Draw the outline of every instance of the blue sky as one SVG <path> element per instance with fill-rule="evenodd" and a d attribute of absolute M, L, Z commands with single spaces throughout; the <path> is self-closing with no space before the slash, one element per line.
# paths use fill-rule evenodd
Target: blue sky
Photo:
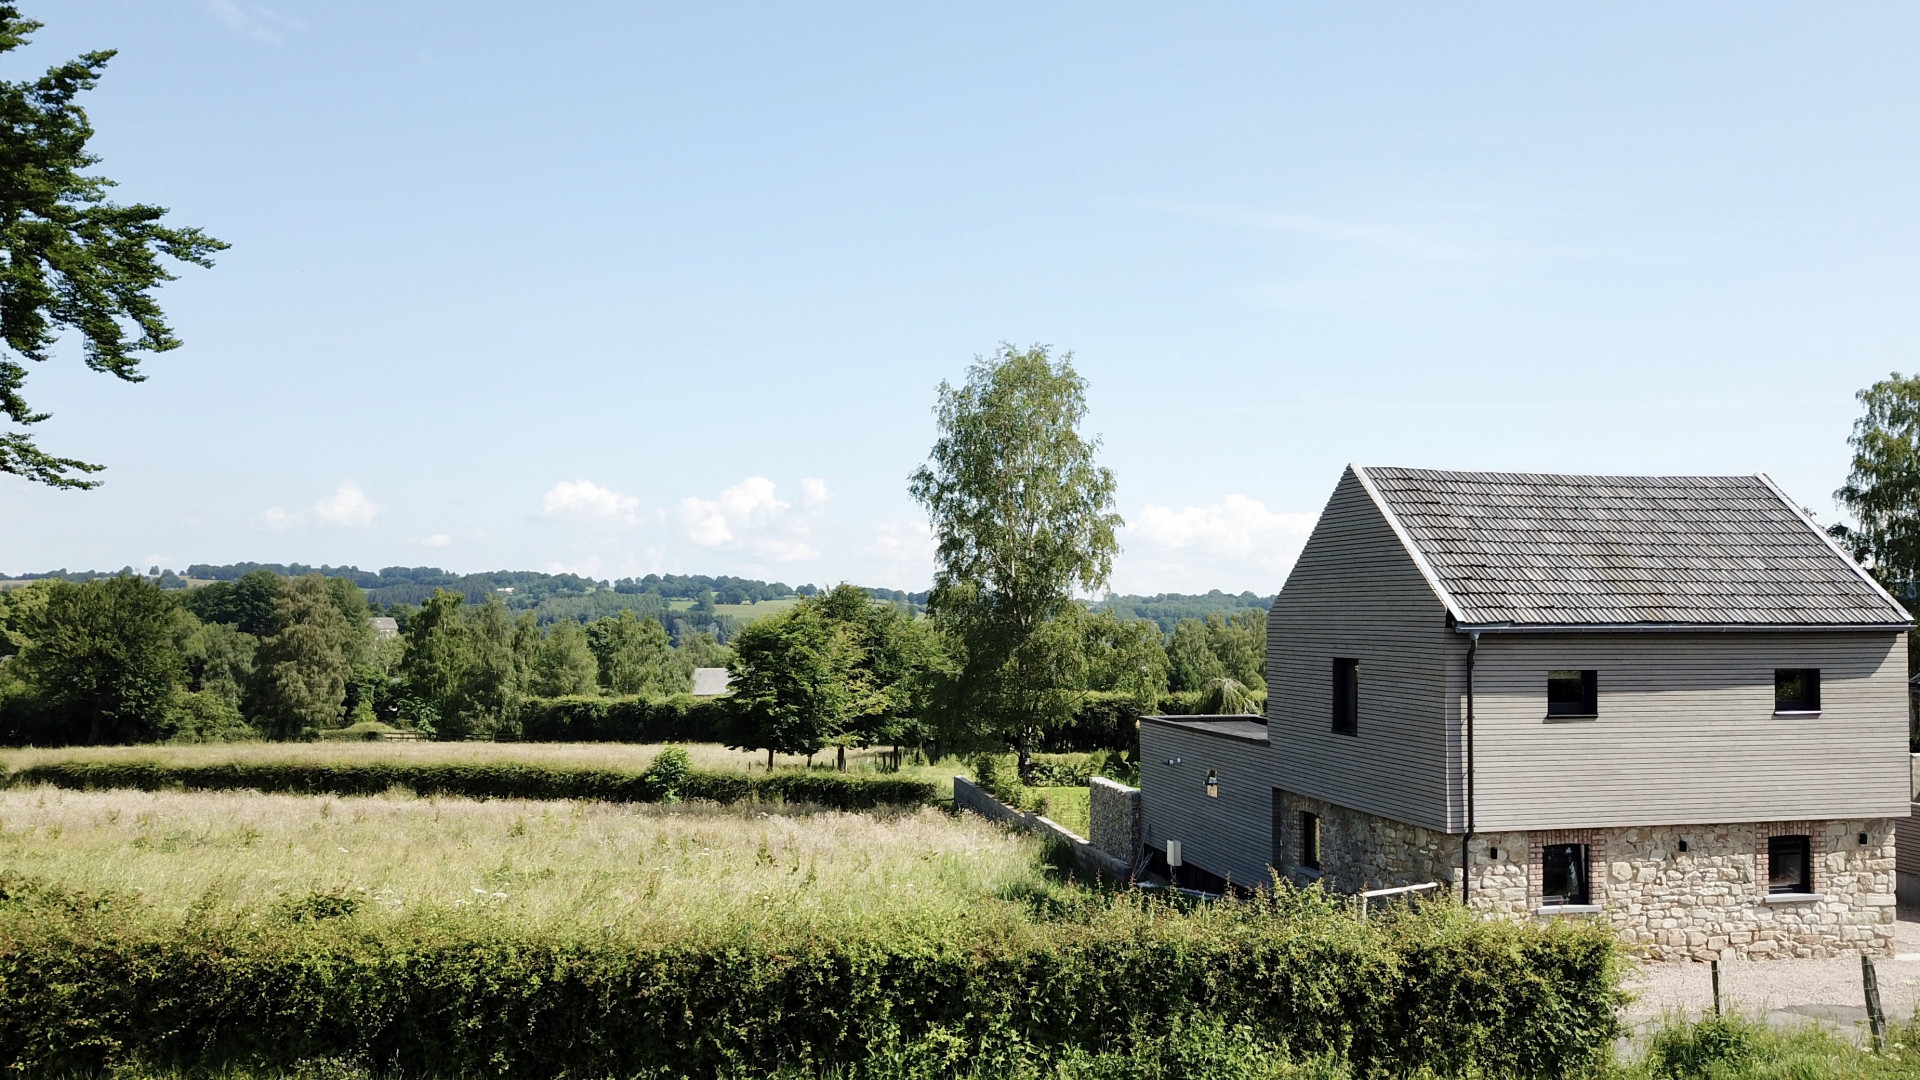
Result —
<path fill-rule="evenodd" d="M 1122 591 L 1275 590 L 1345 462 L 1532 471 L 1765 473 L 1830 521 L 1858 388 L 1916 363 L 1918 11 L 1910 6 L 1673 5 L 687 5 L 45 0 L 26 9 L 49 25 L 0 74 L 19 79 L 86 48 L 120 49 L 89 109 L 120 198 L 158 203 L 234 245 L 212 272 L 189 268 L 162 295 L 186 347 L 150 361 L 138 387 L 86 372 L 71 354 L 34 369 L 27 386 L 45 448 L 109 464 L 101 490 L 57 493 L 0 477 L 0 571 L 254 560 L 576 570 L 603 577 L 673 571 L 924 588 L 931 550 L 905 480 L 931 444 L 934 388 L 1002 340 L 1074 351 L 1128 525 L 1113 585 Z"/>

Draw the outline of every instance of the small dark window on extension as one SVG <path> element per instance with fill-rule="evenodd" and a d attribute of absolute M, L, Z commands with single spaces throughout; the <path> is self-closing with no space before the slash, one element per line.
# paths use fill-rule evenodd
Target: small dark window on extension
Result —
<path fill-rule="evenodd" d="M 1301 857 L 1300 866 L 1317 870 L 1321 868 L 1321 821 L 1319 815 L 1309 812 L 1301 812 L 1299 816 Z"/>
<path fill-rule="evenodd" d="M 1548 671 L 1547 686 L 1548 716 L 1597 716 L 1597 672 L 1592 670 L 1563 670 Z"/>
<path fill-rule="evenodd" d="M 1817 712 L 1821 710 L 1820 693 L 1820 669 L 1775 669 L 1775 711 L 1783 713 L 1798 712 Z"/>
<path fill-rule="evenodd" d="M 1332 708 L 1332 732 L 1341 734 L 1357 735 L 1357 724 L 1359 684 L 1358 663 L 1356 659 L 1336 658 L 1333 663 Z"/>

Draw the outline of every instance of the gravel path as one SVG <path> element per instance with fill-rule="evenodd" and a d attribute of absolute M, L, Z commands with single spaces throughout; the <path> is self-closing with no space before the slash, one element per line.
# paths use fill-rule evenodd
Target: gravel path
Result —
<path fill-rule="evenodd" d="M 1825 960 L 1732 961 L 1723 964 L 1723 984 L 1733 1010 L 1751 1015 L 1764 1013 L 1776 1023 L 1811 1018 L 1845 1024 L 1865 1022 L 1861 964 L 1857 957 Z M 1640 997 L 1628 1010 L 1629 1022 L 1640 1026 L 1674 1010 L 1697 1016 L 1712 1010 L 1710 965 L 1683 962 L 1643 964 L 1629 980 L 1629 988 Z M 1894 958 L 1875 961 L 1883 1006 L 1889 1017 L 1906 1017 L 1920 1010 L 1920 907 L 1902 907 L 1896 925 Z"/>

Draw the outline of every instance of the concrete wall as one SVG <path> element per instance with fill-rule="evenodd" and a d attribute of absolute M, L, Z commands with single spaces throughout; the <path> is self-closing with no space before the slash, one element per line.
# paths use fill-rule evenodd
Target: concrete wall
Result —
<path fill-rule="evenodd" d="M 1122 884 L 1129 883 L 1131 876 L 1130 865 L 1097 848 L 1086 839 L 1048 818 L 1016 809 L 998 801 L 966 777 L 954 776 L 954 806 L 956 812 L 972 812 L 991 821 L 1045 836 L 1070 848 L 1077 864 L 1084 870 Z"/>

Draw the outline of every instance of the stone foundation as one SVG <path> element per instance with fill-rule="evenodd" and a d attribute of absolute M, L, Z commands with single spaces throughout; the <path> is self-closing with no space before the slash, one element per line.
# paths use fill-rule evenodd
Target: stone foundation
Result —
<path fill-rule="evenodd" d="M 1894 822 L 1890 818 L 1479 834 L 1473 839 L 1469 906 L 1486 913 L 1516 918 L 1598 918 L 1609 922 L 1624 943 L 1657 959 L 1812 958 L 1891 954 L 1895 906 Z M 1345 893 L 1432 881 L 1459 892 L 1461 837 L 1286 793 L 1284 831 L 1276 848 L 1289 880 Z M 1588 845 L 1592 907 L 1562 910 L 1541 907 L 1541 848 L 1562 842 Z M 1768 835 L 1808 835 L 1814 867 L 1812 896 L 1769 895 L 1766 882 Z M 1321 868 L 1317 873 L 1297 865 L 1302 849 L 1299 815 L 1303 811 L 1321 816 Z"/>

